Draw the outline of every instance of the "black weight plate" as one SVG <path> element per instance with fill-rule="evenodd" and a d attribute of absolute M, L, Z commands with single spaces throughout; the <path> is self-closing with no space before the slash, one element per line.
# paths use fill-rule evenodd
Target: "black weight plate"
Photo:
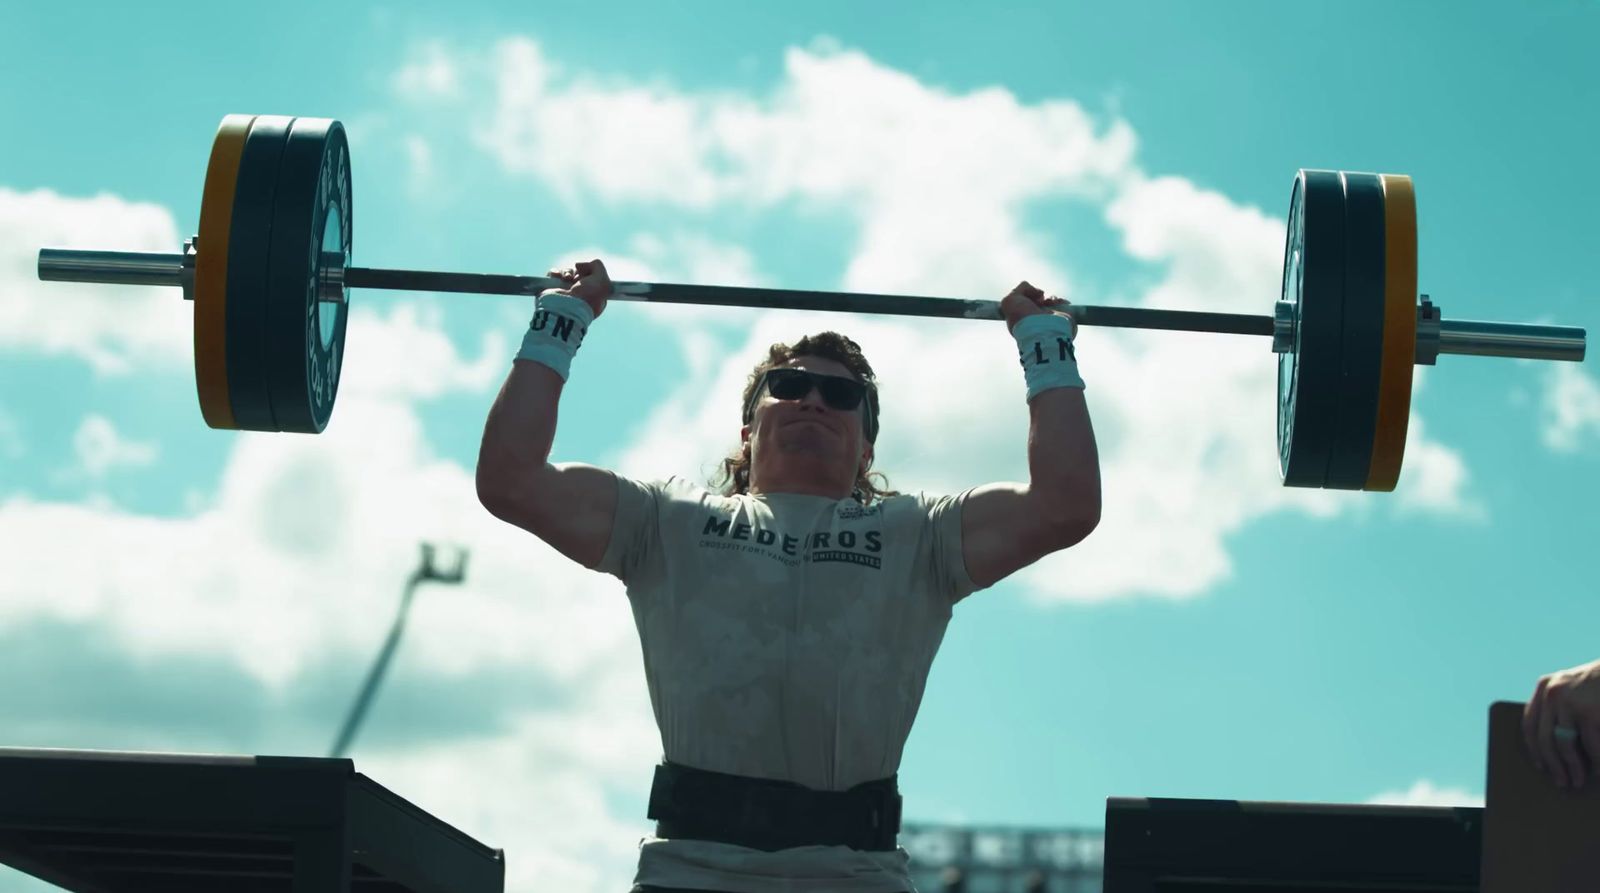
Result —
<path fill-rule="evenodd" d="M 1341 489 L 1365 489 L 1373 448 L 1384 343 L 1386 296 L 1385 200 L 1382 180 L 1374 173 L 1344 173 L 1345 197 L 1345 279 L 1343 317 L 1343 363 L 1333 445 L 1329 460 L 1326 487 Z"/>
<path fill-rule="evenodd" d="M 1321 488 L 1326 482 L 1328 460 L 1332 444 L 1342 358 L 1342 314 L 1344 279 L 1344 198 L 1342 182 L 1337 172 L 1302 170 L 1297 177 L 1292 195 L 1285 254 L 1282 300 L 1294 305 L 1295 335 L 1292 350 L 1279 355 L 1278 410 L 1278 438 L 1281 476 L 1286 486 Z"/>
<path fill-rule="evenodd" d="M 343 127 L 332 119 L 297 118 L 290 129 L 279 169 L 268 279 L 269 304 L 267 311 L 268 377 L 272 408 L 278 431 L 320 434 L 329 420 L 337 391 L 347 319 L 347 301 L 320 301 L 326 266 L 348 267 L 351 253 L 351 181 L 348 145 Z"/>
<path fill-rule="evenodd" d="M 227 274 L 226 358 L 230 401 L 238 430 L 276 431 L 268 390 L 268 345 L 265 338 L 268 300 L 267 275 L 279 165 L 292 117 L 259 116 L 251 127 L 240 162 L 229 234 Z"/>

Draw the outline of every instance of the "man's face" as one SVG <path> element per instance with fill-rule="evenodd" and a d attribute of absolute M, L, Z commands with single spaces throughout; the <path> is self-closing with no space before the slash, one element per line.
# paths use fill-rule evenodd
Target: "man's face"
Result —
<path fill-rule="evenodd" d="M 753 457 L 758 448 L 765 452 L 763 465 L 774 459 L 784 464 L 796 463 L 847 472 L 852 482 L 858 470 L 870 463 L 872 445 L 866 442 L 863 423 L 866 410 L 866 399 L 854 410 L 840 410 L 827 405 L 818 388 L 813 387 L 801 398 L 782 400 L 773 397 L 765 383 L 759 392 L 751 423 L 742 429 L 742 437 L 751 443 Z M 824 358 L 801 356 L 779 367 L 798 369 L 820 375 L 835 376 L 854 382 L 860 382 L 842 363 Z"/>

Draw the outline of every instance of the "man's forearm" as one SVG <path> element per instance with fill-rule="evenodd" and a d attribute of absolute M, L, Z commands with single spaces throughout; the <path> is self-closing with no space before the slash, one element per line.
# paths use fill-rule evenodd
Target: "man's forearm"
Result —
<path fill-rule="evenodd" d="M 1098 453 L 1084 392 L 1081 388 L 1061 387 L 1040 392 L 1030 403 L 1030 425 L 1028 451 L 1030 475 L 1029 492 L 1038 499 L 1041 513 L 1052 521 L 1064 524 L 1096 523 L 1100 517 L 1101 495 Z"/>

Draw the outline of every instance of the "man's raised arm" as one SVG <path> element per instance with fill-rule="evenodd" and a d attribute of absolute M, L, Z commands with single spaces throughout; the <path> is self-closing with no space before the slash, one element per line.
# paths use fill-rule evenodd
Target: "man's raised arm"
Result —
<path fill-rule="evenodd" d="M 1100 520 L 1101 498 L 1098 452 L 1072 345 L 1075 326 L 1068 313 L 1057 313 L 1049 308 L 1066 308 L 1068 302 L 1047 296 L 1024 281 L 1002 303 L 1001 310 L 1017 340 L 1029 388 L 1030 421 L 1028 451 L 1030 480 L 1027 484 L 995 483 L 976 489 L 962 504 L 962 552 L 968 575 L 980 590 L 1053 552 L 1075 545 L 1092 532 Z"/>
<path fill-rule="evenodd" d="M 559 400 L 570 362 L 591 322 L 602 313 L 612 286 L 602 263 L 596 260 L 565 271 L 550 271 L 568 284 L 566 288 L 541 294 L 533 321 L 512 368 L 487 417 L 476 472 L 478 500 L 493 516 L 532 532 L 571 560 L 593 569 L 600 563 L 610 540 L 618 495 L 614 475 L 605 469 L 576 463 L 550 464 L 548 460 L 555 434 Z"/>

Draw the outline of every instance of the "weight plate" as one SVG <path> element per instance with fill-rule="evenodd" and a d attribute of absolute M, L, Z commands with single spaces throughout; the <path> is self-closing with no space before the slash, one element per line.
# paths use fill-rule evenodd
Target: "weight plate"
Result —
<path fill-rule="evenodd" d="M 1410 177 L 1401 175 L 1381 175 L 1384 195 L 1386 261 L 1385 266 L 1385 313 L 1384 338 L 1374 435 L 1366 491 L 1392 491 L 1396 486 L 1402 463 L 1407 433 L 1416 349 L 1417 305 L 1417 228 L 1414 188 Z"/>
<path fill-rule="evenodd" d="M 1297 176 L 1292 193 L 1284 263 L 1282 300 L 1291 305 L 1295 332 L 1291 349 L 1279 355 L 1278 407 L 1277 427 L 1281 477 L 1286 486 L 1319 488 L 1325 486 L 1339 390 L 1343 343 L 1342 318 L 1345 255 L 1344 196 L 1341 178 L 1336 172 L 1302 170 Z"/>
<path fill-rule="evenodd" d="M 1380 374 L 1383 355 L 1386 306 L 1385 293 L 1385 213 L 1382 181 L 1371 173 L 1341 173 L 1345 191 L 1345 276 L 1343 314 L 1343 358 L 1338 387 L 1338 407 L 1325 487 L 1358 490 L 1366 485 L 1372 451 Z"/>
<path fill-rule="evenodd" d="M 351 257 L 351 182 L 348 146 L 343 126 L 331 119 L 296 118 L 290 128 L 278 173 L 269 272 L 266 340 L 269 390 L 277 430 L 319 434 L 328 422 L 335 399 L 341 366 L 348 302 L 319 300 L 331 272 L 337 287 L 342 289 L 342 271 Z"/>
<path fill-rule="evenodd" d="M 237 427 L 243 430 L 277 431 L 270 400 L 267 372 L 270 346 L 267 342 L 268 271 L 279 166 L 292 117 L 258 116 L 250 130 L 241 159 L 232 216 L 227 268 L 227 362 L 230 398 Z"/>
<path fill-rule="evenodd" d="M 231 406 L 226 351 L 227 266 L 231 220 L 241 156 L 254 116 L 229 114 L 223 119 L 215 137 L 204 182 L 197 237 L 193 292 L 194 358 L 197 389 L 202 415 L 208 426 L 218 429 L 237 429 Z"/>

